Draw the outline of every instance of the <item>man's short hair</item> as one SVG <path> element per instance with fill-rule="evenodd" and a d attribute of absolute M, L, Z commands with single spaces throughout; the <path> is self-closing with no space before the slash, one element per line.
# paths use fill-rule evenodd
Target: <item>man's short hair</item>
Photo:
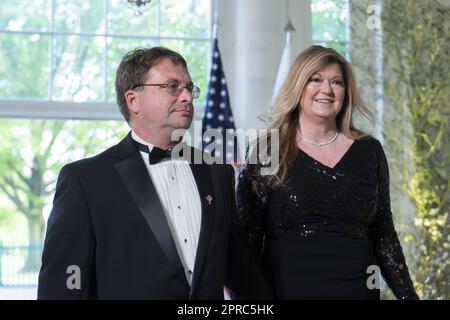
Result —
<path fill-rule="evenodd" d="M 144 82 L 147 73 L 151 68 L 162 60 L 168 58 L 176 65 L 182 65 L 187 71 L 187 64 L 184 58 L 178 53 L 164 47 L 153 47 L 151 48 L 137 48 L 127 53 L 122 59 L 117 69 L 115 82 L 116 98 L 120 111 L 128 123 L 130 119 L 130 115 L 125 96 L 125 92 L 131 89 L 136 85 Z M 142 90 L 142 88 L 138 88 L 135 90 Z"/>

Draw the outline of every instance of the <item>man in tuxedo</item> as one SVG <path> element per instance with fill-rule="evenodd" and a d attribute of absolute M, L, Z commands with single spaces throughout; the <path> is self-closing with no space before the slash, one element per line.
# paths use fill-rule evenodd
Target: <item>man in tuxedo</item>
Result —
<path fill-rule="evenodd" d="M 63 166 L 58 179 L 52 212 L 49 217 L 38 287 L 38 299 L 223 299 L 223 286 L 229 287 L 238 298 L 263 299 L 272 297 L 268 286 L 253 260 L 243 233 L 237 223 L 234 196 L 234 170 L 228 165 L 193 163 L 185 156 L 175 159 L 169 153 L 179 142 L 171 139 L 174 130 L 189 128 L 193 117 L 193 99 L 198 98 L 200 91 L 192 82 L 184 57 L 162 46 L 148 49 L 136 49 L 125 55 L 118 68 L 115 82 L 118 106 L 132 130 L 120 143 L 93 157 Z M 202 151 L 191 148 L 193 155 Z"/>

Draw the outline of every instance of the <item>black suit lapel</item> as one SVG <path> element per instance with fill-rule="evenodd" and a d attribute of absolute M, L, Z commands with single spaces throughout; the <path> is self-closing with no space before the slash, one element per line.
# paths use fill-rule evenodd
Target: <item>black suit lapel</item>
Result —
<path fill-rule="evenodd" d="M 184 274 L 182 264 L 177 252 L 175 244 L 171 233 L 160 201 L 155 188 L 148 174 L 146 167 L 142 160 L 141 156 L 133 142 L 130 133 L 118 146 L 117 156 L 120 160 L 114 165 L 125 184 L 129 192 L 140 210 L 166 256 L 170 263 L 177 268 Z"/>
<path fill-rule="evenodd" d="M 201 274 L 205 261 L 207 251 L 210 240 L 213 227 L 215 209 L 215 203 L 212 183 L 211 166 L 204 164 L 191 164 L 190 166 L 197 185 L 200 197 L 202 212 L 202 217 L 200 233 L 195 262 L 194 271 L 190 294 L 191 296 L 197 284 L 200 273 Z"/>

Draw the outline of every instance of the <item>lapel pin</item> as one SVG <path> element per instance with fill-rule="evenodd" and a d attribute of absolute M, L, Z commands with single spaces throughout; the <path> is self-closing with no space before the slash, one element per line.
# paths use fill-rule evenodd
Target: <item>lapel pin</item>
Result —
<path fill-rule="evenodd" d="M 211 205 L 211 203 L 213 199 L 214 198 L 210 195 L 209 194 L 206 198 L 206 200 L 207 200 L 209 205 Z"/>

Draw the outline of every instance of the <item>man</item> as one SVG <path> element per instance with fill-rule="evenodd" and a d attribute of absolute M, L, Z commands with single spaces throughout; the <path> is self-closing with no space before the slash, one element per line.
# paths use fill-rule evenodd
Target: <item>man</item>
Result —
<path fill-rule="evenodd" d="M 172 141 L 171 136 L 176 129 L 189 129 L 193 116 L 193 99 L 199 96 L 200 90 L 192 83 L 184 57 L 162 46 L 148 49 L 136 49 L 126 55 L 117 69 L 116 82 L 117 102 L 132 131 L 117 145 L 94 157 L 69 164 L 62 168 L 59 176 L 52 211 L 49 217 L 38 290 L 38 299 L 223 299 L 223 285 L 228 286 L 238 297 L 254 299 L 271 298 L 270 290 L 257 268 L 236 221 L 233 168 L 227 165 L 190 164 L 185 157 L 177 160 L 167 157 L 178 141 Z M 202 152 L 192 148 L 193 153 Z"/>

